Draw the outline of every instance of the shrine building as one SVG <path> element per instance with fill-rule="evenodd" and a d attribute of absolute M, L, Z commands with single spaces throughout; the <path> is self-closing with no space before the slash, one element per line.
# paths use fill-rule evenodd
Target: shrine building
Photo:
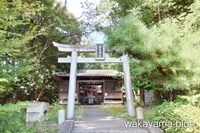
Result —
<path fill-rule="evenodd" d="M 77 74 L 75 100 L 75 104 L 97 104 L 118 103 L 122 103 L 123 99 L 122 89 L 123 77 L 123 73 L 115 70 L 77 70 Z M 61 104 L 67 104 L 68 99 L 69 81 L 70 73 L 64 72 L 57 72 L 52 76 L 58 81 L 59 91 L 59 99 Z"/>

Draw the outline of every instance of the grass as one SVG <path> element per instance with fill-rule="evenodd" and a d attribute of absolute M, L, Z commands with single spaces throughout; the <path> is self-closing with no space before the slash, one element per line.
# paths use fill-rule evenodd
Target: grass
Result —
<path fill-rule="evenodd" d="M 147 120 L 154 120 L 152 119 L 156 116 L 156 112 L 155 107 L 153 108 L 149 108 L 144 110 L 144 119 Z"/>
<path fill-rule="evenodd" d="M 48 117 L 48 121 L 55 122 L 59 121 L 58 120 L 58 110 L 65 110 L 65 115 L 66 113 L 67 106 L 65 105 L 63 105 L 56 103 L 51 106 L 50 107 Z M 75 104 L 75 108 L 74 115 L 76 120 L 81 120 L 83 116 L 84 110 L 82 106 L 76 105 Z"/>
<path fill-rule="evenodd" d="M 132 117 L 128 115 L 127 107 L 124 105 L 105 105 L 107 106 L 103 106 L 103 109 L 108 112 L 114 116 L 118 118 L 124 118 L 129 121 L 136 121 L 136 117 Z M 150 109 L 145 109 L 144 112 L 144 120 L 152 120 L 155 116 L 156 115 L 155 110 L 153 107 L 152 109 L 148 108 Z"/>
<path fill-rule="evenodd" d="M 65 109 L 66 111 L 66 106 L 56 103 L 50 106 L 48 116 L 48 121 L 38 122 L 36 122 L 30 125 L 27 125 L 25 121 L 26 117 L 26 111 L 27 103 L 25 102 L 20 102 L 16 104 L 11 104 L 9 103 L 2 106 L 0 104 L 0 133 L 54 133 L 58 132 L 59 126 L 57 125 L 58 119 L 58 110 Z M 75 119 L 80 120 L 81 120 L 84 112 L 84 110 L 82 106 L 75 106 Z"/>
<path fill-rule="evenodd" d="M 57 126 L 47 125 L 43 125 L 39 123 L 37 124 L 35 124 L 33 128 L 38 128 L 36 130 L 36 132 L 31 132 L 29 133 L 34 133 L 38 132 L 36 133 L 57 133 L 59 129 L 59 127 Z"/>
<path fill-rule="evenodd" d="M 57 122 L 58 120 L 58 110 L 66 110 L 66 105 L 62 105 L 57 103 L 52 104 L 49 108 L 48 119 L 48 121 L 54 122 Z"/>
<path fill-rule="evenodd" d="M 67 105 L 63 105 L 56 103 L 54 103 L 54 104 L 50 106 L 49 110 L 48 119 L 48 123 L 57 123 L 58 121 L 58 110 L 65 110 L 65 115 L 66 113 Z M 38 127 L 42 127 L 40 129 L 40 133 L 54 133 L 58 132 L 58 125 L 53 125 L 55 126 L 49 125 L 43 125 Z M 83 116 L 84 110 L 82 106 L 80 106 L 76 105 L 75 108 L 74 115 L 76 120 L 81 120 Z"/>
<path fill-rule="evenodd" d="M 83 116 L 84 110 L 83 106 L 76 105 L 75 108 L 75 119 L 78 120 L 82 120 Z"/>

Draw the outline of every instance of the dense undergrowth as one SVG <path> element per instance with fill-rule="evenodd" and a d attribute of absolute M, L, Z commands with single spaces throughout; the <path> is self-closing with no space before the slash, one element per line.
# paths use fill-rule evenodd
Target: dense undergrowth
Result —
<path fill-rule="evenodd" d="M 156 123 L 163 123 L 165 124 L 160 124 L 160 128 L 166 133 L 199 133 L 200 129 L 200 108 L 197 107 L 188 103 L 189 102 L 182 102 L 179 100 L 175 102 L 164 102 L 160 105 L 156 107 L 144 109 L 144 120 L 146 121 L 150 121 Z M 108 105 L 110 106 L 105 106 L 104 109 L 105 110 L 110 113 L 116 117 L 120 118 L 124 118 L 129 121 L 136 121 L 136 117 L 132 117 L 128 116 L 127 110 L 126 106 L 120 105 Z"/>
<path fill-rule="evenodd" d="M 40 121 L 30 124 L 26 124 L 26 107 L 28 106 L 28 102 L 18 102 L 17 104 L 13 104 L 9 103 L 2 106 L 0 106 L 0 133 L 54 133 L 58 132 L 59 128 L 58 124 L 57 126 L 58 116 L 58 110 L 62 109 L 66 109 L 66 107 L 57 103 L 52 104 L 49 109 L 48 117 L 48 121 Z M 76 119 L 81 119 L 84 111 L 82 107 L 76 106 L 75 109 L 75 115 Z"/>
<path fill-rule="evenodd" d="M 37 129 L 32 126 L 26 126 L 25 119 L 26 110 L 24 109 L 27 107 L 27 103 L 25 103 L 19 102 L 21 103 L 13 104 L 5 104 L 4 106 L 0 106 L 0 132 L 3 133 L 33 133 L 37 132 Z"/>

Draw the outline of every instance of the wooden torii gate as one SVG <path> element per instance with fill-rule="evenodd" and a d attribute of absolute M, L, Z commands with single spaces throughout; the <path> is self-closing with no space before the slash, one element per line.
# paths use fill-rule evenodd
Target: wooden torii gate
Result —
<path fill-rule="evenodd" d="M 77 67 L 77 63 L 121 63 L 123 64 L 124 80 L 125 86 L 126 100 L 128 111 L 129 116 L 133 116 L 135 115 L 135 111 L 133 103 L 132 87 L 131 83 L 130 70 L 128 58 L 128 55 L 124 55 L 119 58 L 105 58 L 104 54 L 105 52 L 105 46 L 101 44 L 93 45 L 94 46 L 82 45 L 70 45 L 53 42 L 53 45 L 58 48 L 59 51 L 71 53 L 71 57 L 63 58 L 58 58 L 58 63 L 71 63 L 70 66 L 70 73 L 68 97 L 67 114 L 67 119 L 74 119 L 74 111 L 75 101 L 76 81 Z M 77 57 L 78 52 L 85 53 L 95 53 L 96 51 L 96 57 L 94 58 L 87 58 Z"/>

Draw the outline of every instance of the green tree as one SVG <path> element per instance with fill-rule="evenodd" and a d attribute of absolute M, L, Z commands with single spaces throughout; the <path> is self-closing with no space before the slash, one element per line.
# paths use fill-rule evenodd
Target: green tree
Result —
<path fill-rule="evenodd" d="M 129 54 L 130 59 L 131 71 L 131 76 L 133 81 L 133 85 L 140 88 L 146 86 L 151 89 L 167 91 L 178 90 L 187 90 L 199 87 L 200 82 L 199 75 L 199 61 L 196 59 L 199 58 L 199 31 L 191 27 L 186 27 L 186 25 L 182 25 L 185 21 L 179 22 L 178 20 L 171 18 L 165 20 L 161 23 L 150 28 L 147 28 L 144 23 L 141 22 L 141 16 L 134 12 L 138 11 L 134 10 L 133 13 L 121 19 L 104 31 L 108 37 L 107 44 L 112 48 L 116 49 L 115 53 L 121 55 L 125 53 Z M 145 86 L 141 86 L 142 83 Z"/>
<path fill-rule="evenodd" d="M 26 45 L 26 43 L 32 39 L 37 35 L 36 31 L 36 27 L 29 28 L 30 18 L 31 14 L 33 14 L 37 11 L 39 11 L 43 9 L 39 6 L 37 2 L 36 2 L 31 5 L 22 1 L 17 1 L 9 2 L 5 0 L 4 0 L 0 2 L 1 11 L 0 9 L 1 16 L 0 23 L 0 40 L 1 38 L 0 47 L 1 50 L 0 55 L 1 60 L 0 71 L 0 78 L 4 80 L 2 81 L 7 81 L 8 84 L 6 86 L 0 88 L 1 92 L 9 93 L 13 91 L 12 85 L 15 81 L 19 75 L 24 75 L 32 68 L 26 65 L 27 61 L 23 60 L 26 59 L 30 56 L 29 51 L 29 50 Z"/>
<path fill-rule="evenodd" d="M 190 5 L 194 3 L 196 1 L 194 0 L 183 0 L 185 1 L 179 0 L 133 0 L 135 1 L 127 0 L 102 0 L 101 3 L 97 9 L 99 10 L 97 11 L 104 13 L 106 16 L 107 14 L 107 19 L 111 20 L 113 22 L 117 21 L 120 18 L 122 18 L 128 15 L 132 9 L 137 8 L 137 9 L 141 14 L 142 15 L 141 20 L 142 21 L 148 26 L 151 26 L 163 20 L 164 19 L 173 17 L 177 18 L 179 15 L 184 13 L 185 15 L 190 13 Z"/>
<path fill-rule="evenodd" d="M 53 47 L 52 42 L 53 41 L 64 43 L 76 43 L 80 41 L 81 34 L 82 34 L 79 28 L 79 23 L 75 20 L 74 16 L 65 9 L 61 7 L 52 0 L 42 0 L 38 1 L 36 0 L 32 1 L 28 0 L 28 1 L 21 0 L 11 1 L 4 0 L 0 2 L 0 11 L 2 15 L 0 19 L 0 39 L 1 37 L 0 48 L 1 48 L 0 59 L 0 77 L 1 81 L 0 85 L 1 95 L 1 100 L 10 100 L 11 97 L 14 100 L 34 100 L 39 100 L 42 96 L 43 100 L 55 99 L 56 86 L 52 78 L 52 73 L 60 67 L 57 62 L 58 52 L 57 54 L 57 49 Z M 49 99 L 47 98 L 49 95 Z"/>

